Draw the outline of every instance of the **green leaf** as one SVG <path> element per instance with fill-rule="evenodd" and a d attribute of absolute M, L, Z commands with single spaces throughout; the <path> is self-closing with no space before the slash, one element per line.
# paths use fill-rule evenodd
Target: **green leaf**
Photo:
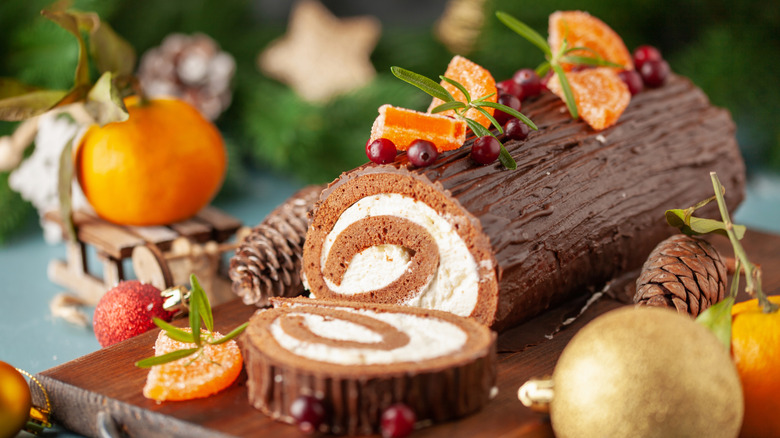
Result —
<path fill-rule="evenodd" d="M 135 366 L 142 368 L 149 368 L 153 366 L 168 363 L 191 355 L 200 350 L 199 346 L 194 348 L 176 350 L 163 355 L 146 358 L 136 362 Z"/>
<path fill-rule="evenodd" d="M 62 98 L 67 95 L 67 91 L 57 90 L 38 90 L 27 93 L 21 95 L 5 97 L 0 100 L 0 120 L 7 121 L 21 121 L 44 113 L 55 107 Z M 0 88 L 3 83 L 0 81 Z M 3 91 L 1 87 L 0 95 Z"/>
<path fill-rule="evenodd" d="M 74 87 L 84 86 L 90 83 L 89 73 L 88 54 L 86 44 L 80 32 L 80 19 L 71 13 L 64 11 L 42 10 L 41 14 L 48 19 L 54 22 L 67 31 L 76 37 L 79 45 L 79 50 L 78 63 L 76 68 L 74 82 Z M 81 23 L 83 28 L 84 23 Z"/>
<path fill-rule="evenodd" d="M 489 119 L 492 125 L 496 127 L 498 134 L 503 134 L 503 129 L 498 121 L 486 110 L 485 109 L 478 106 L 472 106 L 472 108 L 473 108 L 482 114 Z"/>
<path fill-rule="evenodd" d="M 714 233 L 728 237 L 725 224 L 721 221 L 711 219 L 694 217 L 687 215 L 688 210 L 678 209 L 672 209 L 665 212 L 667 223 L 671 226 L 679 229 L 684 234 L 692 236 Z M 744 236 L 747 229 L 744 225 L 733 224 L 733 230 L 740 241 Z"/>
<path fill-rule="evenodd" d="M 556 74 L 560 82 L 564 95 L 564 100 L 569 111 L 573 119 L 578 119 L 579 117 L 578 112 L 572 91 L 569 83 L 561 66 L 557 63 L 551 65 Z"/>
<path fill-rule="evenodd" d="M 502 104 L 495 102 L 486 101 L 479 104 L 479 106 L 486 106 L 501 110 L 521 120 L 533 130 L 538 130 L 538 128 L 533 121 L 531 121 L 528 117 L 512 108 Z"/>
<path fill-rule="evenodd" d="M 450 101 L 452 102 L 447 102 L 440 105 L 434 108 L 430 112 L 434 114 L 442 112 L 449 110 L 460 109 L 468 107 L 468 105 L 462 102 L 458 101 Z"/>
<path fill-rule="evenodd" d="M 72 242 L 77 242 L 77 236 L 72 213 L 72 185 L 74 168 L 72 152 L 75 135 L 68 140 L 59 157 L 58 176 L 58 195 L 60 207 L 59 208 L 62 222 L 69 240 Z"/>
<path fill-rule="evenodd" d="M 440 79 L 456 87 L 464 96 L 466 100 L 466 102 L 471 102 L 471 98 L 470 94 L 466 88 L 463 85 L 456 81 L 450 78 L 440 75 Z"/>
<path fill-rule="evenodd" d="M 507 168 L 513 170 L 517 169 L 517 164 L 513 158 L 506 149 L 502 143 L 500 147 L 499 161 Z"/>
<path fill-rule="evenodd" d="M 206 328 L 211 333 L 214 329 L 214 323 L 212 311 L 207 295 L 199 283 L 195 274 L 190 274 L 191 290 L 191 300 L 199 300 L 199 311 Z"/>
<path fill-rule="evenodd" d="M 420 89 L 428 94 L 445 102 L 450 102 L 455 100 L 453 96 L 440 84 L 424 76 L 402 68 L 400 67 L 394 66 L 390 68 L 394 76 Z"/>
<path fill-rule="evenodd" d="M 137 58 L 135 50 L 129 42 L 119 36 L 108 23 L 100 20 L 96 14 L 92 13 L 73 13 L 79 16 L 91 16 L 89 17 L 80 18 L 80 22 L 88 19 L 92 19 L 95 25 L 91 31 L 90 40 L 90 49 L 97 68 L 100 73 L 110 72 L 116 76 L 129 76 L 133 74 Z M 94 18 L 90 17 L 94 14 Z"/>
<path fill-rule="evenodd" d="M 193 337 L 193 341 L 196 345 L 201 346 L 201 318 L 200 314 L 201 310 L 201 300 L 197 296 L 197 291 L 193 288 L 190 293 L 189 312 L 189 322 Z"/>
<path fill-rule="evenodd" d="M 734 298 L 729 296 L 704 311 L 696 318 L 696 322 L 701 324 L 711 330 L 718 339 L 726 348 L 730 350 L 731 344 L 732 308 L 734 302 Z"/>
<path fill-rule="evenodd" d="M 543 61 L 535 70 L 536 74 L 541 78 L 543 78 L 551 68 L 551 64 L 547 61 Z"/>
<path fill-rule="evenodd" d="M 167 336 L 177 341 L 187 343 L 194 343 L 194 337 L 192 333 L 181 329 L 170 324 L 160 318 L 154 317 L 153 322 L 159 327 L 165 331 Z"/>
<path fill-rule="evenodd" d="M 226 342 L 234 338 L 240 334 L 245 330 L 248 325 L 248 322 L 245 322 L 221 338 L 217 340 L 213 341 L 208 341 L 209 344 L 214 345 L 218 345 Z"/>
<path fill-rule="evenodd" d="M 85 111 L 101 126 L 114 122 L 122 122 L 128 119 L 129 115 L 119 91 L 114 85 L 112 72 L 105 72 L 98 80 L 88 93 L 84 105 Z"/>
<path fill-rule="evenodd" d="M 488 135 L 493 135 L 489 130 L 479 123 L 473 120 L 468 118 L 464 118 L 464 119 L 469 127 L 476 136 L 481 137 Z"/>
<path fill-rule="evenodd" d="M 502 11 L 497 11 L 496 15 L 499 20 L 512 30 L 542 50 L 546 57 L 551 58 L 552 54 L 551 50 L 546 40 L 537 32 L 525 24 L 508 14 Z"/>

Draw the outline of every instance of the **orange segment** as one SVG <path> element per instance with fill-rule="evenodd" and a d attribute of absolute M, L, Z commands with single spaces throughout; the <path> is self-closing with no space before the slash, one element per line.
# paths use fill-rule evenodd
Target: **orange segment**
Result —
<path fill-rule="evenodd" d="M 460 83 L 469 93 L 473 101 L 486 95 L 493 94 L 487 101 L 497 102 L 497 90 L 495 81 L 490 72 L 479 65 L 461 56 L 456 55 L 452 59 L 449 64 L 444 76 Z M 465 114 L 465 116 L 476 121 L 486 127 L 491 125 L 489 119 L 475 109 L 470 109 Z M 453 85 L 443 80 L 440 84 L 451 93 L 456 100 L 466 102 L 465 95 Z M 430 112 L 436 107 L 444 103 L 442 100 L 434 97 L 427 111 Z M 455 110 L 449 110 L 438 114 L 456 117 Z M 494 112 L 494 109 L 486 107 L 484 108 L 491 116 Z"/>
<path fill-rule="evenodd" d="M 625 84 L 613 69 L 605 67 L 587 69 L 577 72 L 566 73 L 566 77 L 571 85 L 573 95 L 580 117 L 595 130 L 602 130 L 614 124 L 628 105 L 630 98 L 630 92 Z M 564 95 L 557 74 L 549 80 L 547 87 L 554 93 L 563 99 Z"/>
<path fill-rule="evenodd" d="M 622 65 L 627 70 L 633 69 L 632 57 L 620 36 L 604 22 L 584 11 L 557 11 L 549 16 L 548 42 L 554 54 L 558 52 L 565 38 L 568 42 L 568 47 L 586 47 L 594 51 L 606 60 Z M 574 55 L 593 57 L 593 53 L 583 50 L 570 53 Z M 570 64 L 561 64 L 568 71 L 574 67 Z"/>
<path fill-rule="evenodd" d="M 424 139 L 432 142 L 440 152 L 459 148 L 464 144 L 467 125 L 463 120 L 455 119 L 444 115 L 424 113 L 408 109 L 386 105 L 379 107 L 379 115 L 372 126 L 371 141 L 381 138 L 385 138 L 391 140 L 399 150 L 406 150 L 415 139 Z"/>
<path fill-rule="evenodd" d="M 176 401 L 207 397 L 224 389 L 232 384 L 239 375 L 243 365 L 243 360 L 239 347 L 233 339 L 222 344 L 216 345 L 204 344 L 201 352 L 165 364 L 153 366 L 149 371 L 143 393 L 145 397 L 159 401 Z M 176 341 L 168 337 L 162 330 L 155 343 L 155 355 L 159 356 L 177 350 L 197 347 L 195 344 Z M 216 339 L 223 337 L 219 333 L 213 332 Z M 202 330 L 203 336 L 207 336 L 208 332 Z"/>

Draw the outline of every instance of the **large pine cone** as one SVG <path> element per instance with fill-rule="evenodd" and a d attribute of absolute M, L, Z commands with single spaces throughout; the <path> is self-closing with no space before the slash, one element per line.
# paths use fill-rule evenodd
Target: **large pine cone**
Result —
<path fill-rule="evenodd" d="M 243 239 L 230 261 L 229 272 L 233 291 L 242 298 L 244 303 L 249 305 L 254 304 L 261 307 L 268 306 L 270 297 L 279 296 L 297 296 L 304 292 L 300 276 L 302 265 L 302 253 L 305 236 L 309 223 L 309 213 L 318 199 L 323 186 L 309 186 L 296 193 L 273 211 Z"/>
<path fill-rule="evenodd" d="M 660 242 L 651 253 L 644 265 L 637 283 L 634 301 L 637 305 L 642 305 L 674 308 L 680 313 L 686 313 L 695 317 L 712 305 L 723 299 L 726 293 L 727 273 L 725 265 L 716 249 L 708 241 L 679 234 Z"/>

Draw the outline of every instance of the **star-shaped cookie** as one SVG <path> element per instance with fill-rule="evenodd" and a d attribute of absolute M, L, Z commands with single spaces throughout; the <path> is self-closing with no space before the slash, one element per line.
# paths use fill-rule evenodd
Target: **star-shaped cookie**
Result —
<path fill-rule="evenodd" d="M 294 8 L 286 34 L 273 42 L 260 54 L 258 61 L 260 69 L 267 75 L 289 85 L 302 97 L 308 101 L 323 102 L 333 97 L 364 85 L 374 77 L 376 72 L 370 60 L 370 55 L 374 48 L 380 35 L 381 26 L 377 18 L 367 16 L 343 18 L 334 17 L 322 4 L 315 0 L 302 0 Z"/>

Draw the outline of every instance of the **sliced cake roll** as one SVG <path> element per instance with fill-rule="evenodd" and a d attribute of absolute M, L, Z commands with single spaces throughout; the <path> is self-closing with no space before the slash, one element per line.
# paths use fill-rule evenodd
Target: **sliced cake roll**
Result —
<path fill-rule="evenodd" d="M 342 175 L 323 191 L 314 211 L 303 250 L 303 271 L 308 290 L 317 298 L 400 304 L 443 310 L 472 317 L 501 331 L 573 296 L 601 286 L 626 270 L 639 268 L 654 246 L 674 231 L 665 222 L 664 210 L 691 206 L 713 195 L 709 172 L 716 171 L 728 192 L 727 200 L 732 210 L 742 199 L 746 172 L 735 137 L 735 126 L 728 111 L 712 106 L 702 91 L 685 78 L 672 75 L 664 86 L 635 95 L 616 124 L 597 133 L 585 123 L 571 118 L 560 99 L 548 92 L 524 103 L 523 112 L 540 127 L 525 140 L 504 142 L 517 164 L 517 170 L 508 170 L 498 163 L 482 166 L 470 159 L 470 142 L 458 150 L 444 153 L 430 167 L 414 168 L 403 156 L 387 166 L 370 163 Z M 718 217 L 714 204 L 700 214 Z"/>
<path fill-rule="evenodd" d="M 382 412 L 395 403 L 404 403 L 414 411 L 418 422 L 440 422 L 464 416 L 481 409 L 495 392 L 496 366 L 495 333 L 475 321 L 445 312 L 410 307 L 365 303 L 334 302 L 298 298 L 294 299 L 273 299 L 275 308 L 257 311 L 240 340 L 246 370 L 249 401 L 256 408 L 278 420 L 293 423 L 289 405 L 301 395 L 313 396 L 321 400 L 328 412 L 320 431 L 338 434 L 369 434 L 378 432 Z"/>

